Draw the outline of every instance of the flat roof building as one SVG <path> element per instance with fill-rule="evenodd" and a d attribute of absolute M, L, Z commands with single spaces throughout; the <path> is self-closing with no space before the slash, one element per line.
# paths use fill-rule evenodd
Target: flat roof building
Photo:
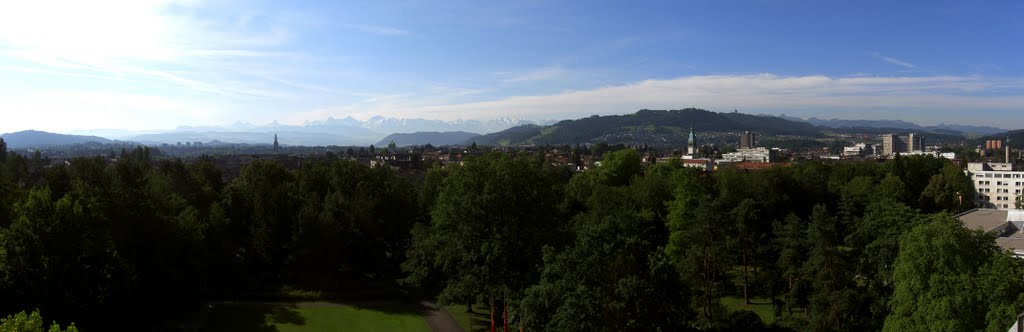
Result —
<path fill-rule="evenodd" d="M 1009 209 L 1015 208 L 1015 204 L 1024 192 L 1024 172 L 1014 170 L 1011 163 L 968 163 L 967 173 L 975 187 L 974 199 L 978 206 L 984 208 Z"/>
<path fill-rule="evenodd" d="M 778 161 L 778 151 L 779 150 L 761 147 L 756 148 L 740 148 L 735 152 L 723 154 L 722 157 L 723 161 L 728 162 L 741 162 L 745 161 L 769 163 Z"/>
<path fill-rule="evenodd" d="M 963 223 L 966 228 L 974 230 L 979 230 L 996 235 L 996 244 L 1005 250 L 1013 252 L 1015 256 L 1024 258 L 1024 223 L 1024 210 L 1009 210 L 983 209 L 974 209 L 955 216 Z"/>
<path fill-rule="evenodd" d="M 915 152 L 918 151 L 924 151 L 925 147 L 925 137 L 915 133 L 911 133 L 905 136 L 900 136 L 893 134 L 882 135 L 882 155 L 891 155 Z"/>

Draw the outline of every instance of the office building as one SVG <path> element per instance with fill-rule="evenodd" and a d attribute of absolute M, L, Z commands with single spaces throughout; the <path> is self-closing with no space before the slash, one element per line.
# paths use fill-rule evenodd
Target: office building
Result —
<path fill-rule="evenodd" d="M 740 135 L 740 143 L 739 148 L 752 148 L 756 146 L 756 138 L 755 134 L 747 131 Z"/>
<path fill-rule="evenodd" d="M 844 147 L 842 155 L 845 157 L 866 156 L 875 154 L 875 145 L 863 143 L 859 143 L 851 147 Z"/>
<path fill-rule="evenodd" d="M 913 133 L 911 133 L 905 136 L 900 136 L 893 134 L 882 135 L 882 155 L 893 155 L 897 154 L 924 151 L 925 147 L 925 137 L 921 135 Z"/>

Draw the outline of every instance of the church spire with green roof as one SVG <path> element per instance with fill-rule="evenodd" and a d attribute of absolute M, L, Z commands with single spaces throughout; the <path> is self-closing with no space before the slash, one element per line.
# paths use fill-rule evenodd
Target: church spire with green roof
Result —
<path fill-rule="evenodd" d="M 690 130 L 688 138 L 687 150 L 687 154 L 690 155 L 695 155 L 697 151 L 696 149 L 695 134 L 694 134 L 692 122 L 691 123 Z"/>

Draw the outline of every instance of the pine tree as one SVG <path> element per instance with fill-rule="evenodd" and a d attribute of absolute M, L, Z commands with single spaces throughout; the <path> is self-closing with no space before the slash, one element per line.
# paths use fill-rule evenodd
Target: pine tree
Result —
<path fill-rule="evenodd" d="M 786 285 L 786 290 L 783 295 L 787 310 L 791 315 L 794 305 L 800 304 L 805 290 L 805 284 L 802 273 L 802 267 L 806 258 L 808 244 L 806 238 L 806 222 L 794 214 L 790 214 L 782 223 L 775 222 L 776 245 L 779 249 L 779 258 L 776 264 Z"/>
<path fill-rule="evenodd" d="M 810 321 L 809 329 L 813 331 L 832 331 L 851 330 L 849 324 L 854 323 L 850 318 L 857 310 L 857 300 L 859 296 L 853 288 L 853 283 L 850 277 L 849 265 L 839 248 L 841 241 L 837 228 L 838 221 L 828 213 L 827 208 L 823 205 L 816 205 L 813 209 L 806 237 L 811 245 L 807 261 L 804 265 L 803 272 L 810 284 L 812 292 L 809 298 L 810 305 L 808 310 Z"/>
<path fill-rule="evenodd" d="M 8 149 L 7 144 L 3 138 L 0 138 L 0 162 L 6 162 L 8 151 Z"/>

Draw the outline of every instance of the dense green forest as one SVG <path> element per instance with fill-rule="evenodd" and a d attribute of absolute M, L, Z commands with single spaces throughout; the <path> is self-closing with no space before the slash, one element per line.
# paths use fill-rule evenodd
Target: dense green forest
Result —
<path fill-rule="evenodd" d="M 529 330 L 770 330 L 1005 331 L 1024 307 L 1024 263 L 997 249 L 990 235 L 964 229 L 952 214 L 971 207 L 958 204 L 957 192 L 973 192 L 972 184 L 959 168 L 945 160 L 928 157 L 897 158 L 886 162 L 807 162 L 749 173 L 726 168 L 710 175 L 671 162 L 644 166 L 635 150 L 607 152 L 599 169 L 578 173 L 545 164 L 540 156 L 491 153 L 415 176 L 344 160 L 307 163 L 293 171 L 269 161 L 255 161 L 230 180 L 208 161 L 156 160 L 147 148 L 123 152 L 117 159 L 83 158 L 55 165 L 0 150 L 0 317 L 42 322 L 42 318 L 85 331 L 133 330 L 172 330 L 203 301 L 249 298 L 287 288 L 372 297 L 404 296 L 452 304 L 507 303 L 512 325 Z M 750 303 L 769 303 L 769 313 L 744 310 Z"/>

